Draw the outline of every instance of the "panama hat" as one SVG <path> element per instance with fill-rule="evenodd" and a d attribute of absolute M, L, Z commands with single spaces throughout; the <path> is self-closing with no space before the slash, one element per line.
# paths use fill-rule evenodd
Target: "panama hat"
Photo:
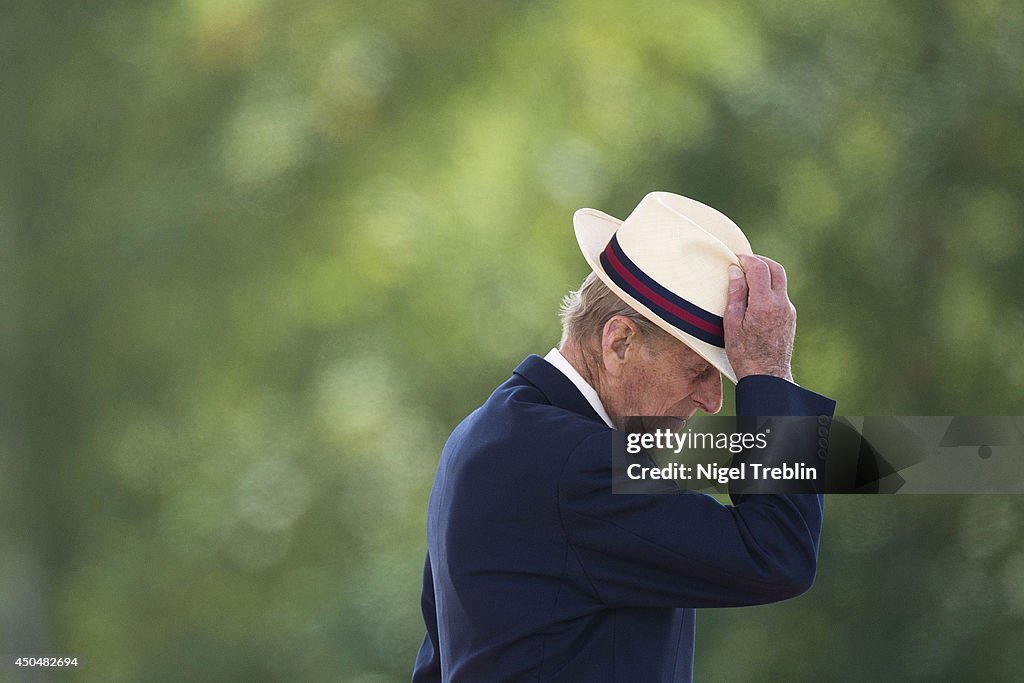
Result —
<path fill-rule="evenodd" d="M 695 200 L 668 192 L 653 192 L 646 195 L 624 221 L 594 209 L 580 208 L 573 216 L 575 235 L 585 258 L 598 277 L 623 300 L 648 319 L 686 344 L 735 383 L 737 379 L 725 352 L 723 318 L 727 301 L 729 264 L 740 266 L 738 255 L 752 255 L 750 244 L 736 224 L 719 211 Z"/>

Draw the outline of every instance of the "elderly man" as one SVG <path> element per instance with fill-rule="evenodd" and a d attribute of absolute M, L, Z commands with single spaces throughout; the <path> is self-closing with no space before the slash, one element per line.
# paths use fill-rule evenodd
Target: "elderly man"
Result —
<path fill-rule="evenodd" d="M 589 208 L 574 215 L 577 239 L 594 272 L 563 302 L 561 344 L 544 357 L 526 357 L 511 377 L 457 427 L 444 447 L 429 504 L 422 604 L 427 633 L 416 661 L 412 681 L 683 681 L 692 679 L 695 608 L 762 604 L 787 599 L 806 591 L 814 579 L 823 503 L 820 495 L 734 495 L 731 507 L 701 493 L 646 495 L 612 493 L 613 432 L 630 416 L 691 416 L 698 410 L 715 414 L 722 406 L 721 373 L 736 383 L 736 415 L 817 415 L 825 425 L 835 402 L 793 384 L 790 366 L 796 320 L 782 265 L 753 254 L 739 227 L 715 209 L 672 193 L 651 193 L 623 222 Z"/>

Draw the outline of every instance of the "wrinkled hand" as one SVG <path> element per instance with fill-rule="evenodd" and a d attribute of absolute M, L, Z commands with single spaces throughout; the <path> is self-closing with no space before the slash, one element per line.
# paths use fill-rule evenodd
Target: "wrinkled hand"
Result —
<path fill-rule="evenodd" d="M 791 361 L 796 325 L 796 309 L 788 298 L 785 268 L 776 262 L 763 256 L 739 256 L 744 271 L 733 266 L 729 266 L 730 276 L 727 307 L 724 318 L 725 350 L 738 380 L 749 375 L 772 375 L 792 381 Z"/>

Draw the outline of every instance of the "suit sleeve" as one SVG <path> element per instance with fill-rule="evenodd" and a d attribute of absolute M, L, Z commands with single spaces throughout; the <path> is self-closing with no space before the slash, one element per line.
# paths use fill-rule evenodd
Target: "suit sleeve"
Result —
<path fill-rule="evenodd" d="M 612 437 L 606 432 L 587 437 L 568 458 L 560 481 L 559 500 L 562 523 L 572 553 L 600 601 L 609 607 L 634 606 L 718 607 L 762 604 L 794 597 L 808 589 L 814 580 L 823 509 L 823 496 L 812 494 L 733 496 L 733 505 L 722 505 L 713 497 L 694 492 L 654 495 L 612 493 Z M 737 415 L 832 416 L 835 406 L 834 401 L 772 376 L 745 377 L 737 386 Z M 817 421 L 810 420 L 805 442 L 811 449 L 818 447 Z"/>
<path fill-rule="evenodd" d="M 426 627 L 426 634 L 417 655 L 412 677 L 412 683 L 441 683 L 441 668 L 436 609 L 429 552 L 425 560 L 423 583 L 421 598 L 421 607 Z"/>

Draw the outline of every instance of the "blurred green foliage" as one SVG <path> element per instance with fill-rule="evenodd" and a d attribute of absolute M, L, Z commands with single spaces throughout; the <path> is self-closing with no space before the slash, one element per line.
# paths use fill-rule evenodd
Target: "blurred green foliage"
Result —
<path fill-rule="evenodd" d="M 786 263 L 799 316 L 797 380 L 839 399 L 844 414 L 1021 414 L 1023 354 L 1024 6 L 1011 0 L 719 2 L 349 2 L 246 0 L 86 3 L 4 2 L 0 24 L 0 653 L 78 653 L 86 664 L 71 680 L 341 680 L 365 683 L 406 680 L 423 631 L 418 605 L 426 500 L 440 448 L 449 430 L 530 352 L 545 352 L 557 339 L 558 298 L 587 274 L 571 233 L 570 213 L 587 204 L 623 217 L 651 189 L 678 191 L 718 207 L 743 226 L 756 250 Z M 784 606 L 700 612 L 696 664 L 698 680 L 1016 679 L 1024 665 L 1024 504 L 1014 497 L 830 498 L 818 582 L 809 594 Z"/>

